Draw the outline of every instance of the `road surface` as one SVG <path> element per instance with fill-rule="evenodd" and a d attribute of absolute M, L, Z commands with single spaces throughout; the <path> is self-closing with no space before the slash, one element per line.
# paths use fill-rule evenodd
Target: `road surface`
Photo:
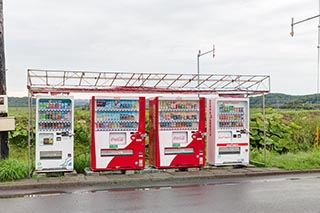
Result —
<path fill-rule="evenodd" d="M 117 188 L 116 186 L 108 187 L 101 186 L 82 188 L 48 189 L 0 192 L 0 212 L 52 212 L 56 213 L 65 212 L 150 212 L 154 213 L 181 212 L 185 213 L 190 212 L 221 212 L 225 213 L 232 212 L 288 212 L 292 213 L 311 212 L 320 212 L 320 174 L 308 174 L 239 178 L 214 179 L 203 181 L 192 181 L 176 183 L 164 182 L 160 183 L 156 183 L 152 186 L 141 186 L 133 188 Z"/>

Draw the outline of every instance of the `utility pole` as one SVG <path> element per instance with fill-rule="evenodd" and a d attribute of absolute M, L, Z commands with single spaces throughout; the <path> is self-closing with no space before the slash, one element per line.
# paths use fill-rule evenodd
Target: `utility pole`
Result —
<path fill-rule="evenodd" d="M 318 100 L 320 85 L 319 79 L 320 75 L 320 56 L 320 0 L 319 1 L 319 14 L 302 20 L 298 21 L 295 22 L 293 17 L 292 16 L 291 23 L 291 30 L 290 34 L 293 38 L 294 34 L 294 26 L 298 24 L 303 23 L 310 20 L 317 18 L 319 18 L 318 27 L 318 41 L 317 48 L 318 52 L 317 63 L 317 89 L 316 98 L 316 102 L 317 106 L 319 104 L 318 101 L 320 100 Z"/>
<path fill-rule="evenodd" d="M 213 49 L 209 51 L 202 53 L 200 49 L 197 55 L 197 69 L 198 85 L 198 91 L 200 90 L 200 57 L 209 53 L 213 53 L 212 54 L 213 59 L 215 56 L 215 45 L 213 45 Z M 200 97 L 200 93 L 198 92 L 198 97 Z"/>
<path fill-rule="evenodd" d="M 5 60 L 4 41 L 4 33 L 3 4 L 3 0 L 0 0 L 0 95 L 6 95 L 6 73 Z M 7 158 L 9 154 L 8 139 L 8 132 L 0 132 L 0 158 Z M 6 113 L 0 113 L 0 117 L 6 117 L 9 115 Z"/>
<path fill-rule="evenodd" d="M 316 102 L 316 106 L 319 105 L 319 100 L 318 95 L 319 97 L 320 81 L 319 79 L 320 75 L 320 0 L 318 5 L 319 7 L 319 14 L 305 19 L 300 21 L 295 22 L 293 17 L 292 16 L 291 23 L 291 30 L 290 34 L 293 38 L 294 34 L 294 26 L 298 24 L 303 23 L 310 20 L 317 18 L 319 19 L 318 22 L 318 35 L 317 54 L 318 52 L 317 59 L 317 85 Z M 315 144 L 315 148 L 318 149 L 319 139 L 319 127 L 317 124 L 316 133 Z"/>

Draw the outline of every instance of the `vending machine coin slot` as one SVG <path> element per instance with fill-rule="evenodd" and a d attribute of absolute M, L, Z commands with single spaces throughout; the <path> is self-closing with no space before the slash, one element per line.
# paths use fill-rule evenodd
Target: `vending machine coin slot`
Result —
<path fill-rule="evenodd" d="M 64 137 L 69 136 L 69 132 L 61 132 L 61 136 Z"/>
<path fill-rule="evenodd" d="M 241 134 L 249 134 L 249 131 L 246 129 L 241 129 L 236 131 L 239 132 Z"/>

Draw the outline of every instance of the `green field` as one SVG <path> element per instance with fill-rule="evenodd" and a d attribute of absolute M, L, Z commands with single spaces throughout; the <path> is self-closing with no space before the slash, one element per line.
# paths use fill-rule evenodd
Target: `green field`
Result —
<path fill-rule="evenodd" d="M 287 169 L 301 169 L 320 168 L 320 161 L 319 152 L 315 145 L 316 137 L 316 130 L 320 125 L 320 111 L 312 110 L 277 110 L 269 108 L 266 111 L 266 134 L 267 138 L 266 142 L 267 152 L 267 166 L 276 167 Z M 2 165 L 22 164 L 17 168 L 23 170 L 27 164 L 28 158 L 28 108 L 24 107 L 10 107 L 8 115 L 16 117 L 16 131 L 9 132 L 9 143 L 10 151 L 8 161 L 3 161 Z M 80 108 L 76 108 L 75 113 L 75 168 L 80 174 L 85 167 L 89 167 L 90 151 L 89 147 L 90 139 L 90 113 L 89 109 Z M 264 132 L 263 114 L 261 109 L 251 109 L 250 118 L 250 141 L 251 149 L 250 160 L 257 162 L 263 162 Z M 31 164 L 33 164 L 34 148 L 34 128 L 33 128 L 31 143 Z M 7 165 L 5 169 L 0 167 L 4 171 L 10 169 Z M 11 178 L 2 178 L 0 172 L 0 180 L 9 179 Z M 33 119 L 32 126 L 34 127 L 35 123 Z M 31 116 L 35 117 L 34 111 Z M 148 126 L 148 119 L 146 125 Z"/>

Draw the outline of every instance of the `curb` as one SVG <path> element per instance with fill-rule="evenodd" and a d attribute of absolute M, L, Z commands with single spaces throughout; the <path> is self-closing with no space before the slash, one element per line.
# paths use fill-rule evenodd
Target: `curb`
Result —
<path fill-rule="evenodd" d="M 25 179 L 20 181 L 0 183 L 0 190 L 4 191 L 17 190 L 37 189 L 46 188 L 77 187 L 75 186 L 83 187 L 104 185 L 108 188 L 124 188 L 141 187 L 141 185 L 145 185 L 150 186 L 160 184 L 164 182 L 186 182 L 194 180 L 194 181 L 226 178 L 247 177 L 269 176 L 276 175 L 303 174 L 320 173 L 320 169 L 304 170 L 271 170 L 265 171 L 265 169 L 260 170 L 258 169 L 252 170 L 248 169 L 244 170 L 239 170 L 236 169 L 232 170 L 226 170 L 215 174 L 215 170 L 204 170 L 196 172 L 167 172 L 157 173 L 141 174 L 119 175 L 93 176 L 90 178 L 83 175 L 74 176 L 66 178 L 45 178 L 36 180 L 32 179 Z M 27 181 L 32 181 L 31 183 Z"/>

